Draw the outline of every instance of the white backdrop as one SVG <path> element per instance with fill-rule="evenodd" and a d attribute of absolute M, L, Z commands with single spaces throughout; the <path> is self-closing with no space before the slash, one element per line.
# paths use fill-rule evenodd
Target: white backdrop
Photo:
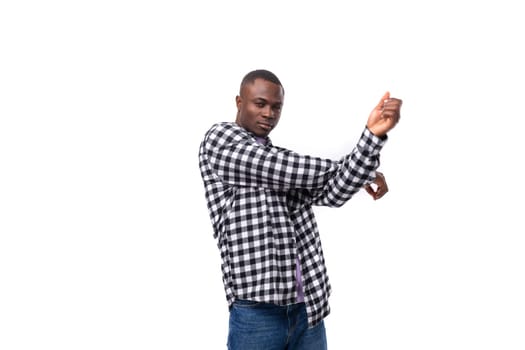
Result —
<path fill-rule="evenodd" d="M 329 347 L 333 349 L 525 349 L 525 246 L 522 202 L 524 173 L 521 138 L 524 87 L 523 21 L 516 1 L 444 1 L 429 3 L 407 1 L 325 2 L 301 1 L 104 1 L 3 1 L 0 6 L 0 349 L 225 349 L 228 315 L 221 279 L 219 254 L 212 236 L 196 157 L 202 135 L 213 122 L 235 120 L 234 100 L 242 76 L 250 70 L 265 67 L 278 75 L 286 88 L 286 100 L 280 125 L 272 134 L 273 143 L 304 153 L 336 159 L 352 150 L 369 113 L 386 90 L 404 100 L 402 118 L 383 151 L 381 169 L 389 182 L 390 194 L 375 203 L 363 191 L 340 209 L 316 208 L 332 286 L 332 314 L 326 319 Z"/>

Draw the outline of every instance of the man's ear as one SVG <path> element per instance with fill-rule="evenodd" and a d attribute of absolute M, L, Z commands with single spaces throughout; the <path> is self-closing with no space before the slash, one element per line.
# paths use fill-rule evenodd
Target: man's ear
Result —
<path fill-rule="evenodd" d="M 241 108 L 242 102 L 242 98 L 238 95 L 237 95 L 235 100 L 236 100 L 237 111 L 239 112 Z"/>

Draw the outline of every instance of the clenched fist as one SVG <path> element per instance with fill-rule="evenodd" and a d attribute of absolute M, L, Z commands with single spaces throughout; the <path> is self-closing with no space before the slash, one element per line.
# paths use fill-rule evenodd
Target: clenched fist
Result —
<path fill-rule="evenodd" d="M 391 98 L 389 92 L 386 92 L 377 105 L 371 112 L 367 122 L 368 129 L 375 135 L 380 137 L 385 135 L 389 131 L 395 127 L 400 118 L 400 111 L 402 104 L 402 100 L 395 98 Z"/>

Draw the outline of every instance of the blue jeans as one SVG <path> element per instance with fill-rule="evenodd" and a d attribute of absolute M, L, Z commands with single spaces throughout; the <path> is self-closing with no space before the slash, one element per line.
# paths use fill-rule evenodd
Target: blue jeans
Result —
<path fill-rule="evenodd" d="M 322 321 L 312 328 L 308 328 L 306 309 L 305 304 L 301 303 L 285 306 L 280 306 L 272 304 L 241 300 L 236 300 L 230 309 L 228 343 L 228 350 L 327 350 L 327 345 L 325 327 Z"/>

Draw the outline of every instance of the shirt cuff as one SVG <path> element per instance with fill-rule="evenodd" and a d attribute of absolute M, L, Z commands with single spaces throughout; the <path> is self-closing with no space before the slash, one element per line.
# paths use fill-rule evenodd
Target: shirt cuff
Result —
<path fill-rule="evenodd" d="M 375 135 L 366 127 L 365 128 L 358 142 L 357 146 L 360 152 L 368 156 L 374 156 L 379 155 L 381 150 L 388 140 L 388 136 L 384 135 L 380 137 Z"/>

